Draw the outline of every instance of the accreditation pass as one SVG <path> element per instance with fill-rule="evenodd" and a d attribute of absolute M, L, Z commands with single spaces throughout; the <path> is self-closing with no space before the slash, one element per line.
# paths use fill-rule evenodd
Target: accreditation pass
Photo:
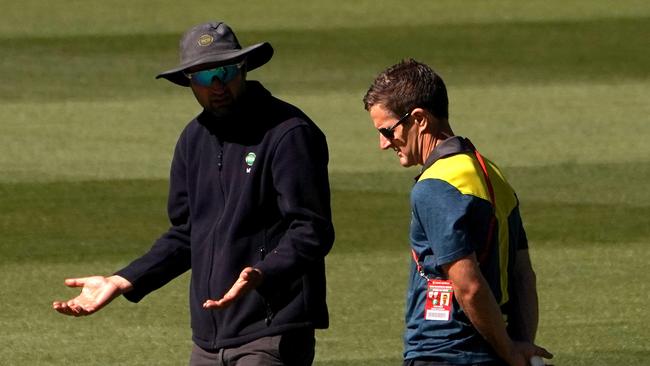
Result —
<path fill-rule="evenodd" d="M 427 284 L 427 288 L 425 304 L 425 320 L 443 321 L 447 321 L 450 319 L 453 301 L 452 302 L 453 292 L 452 284 L 450 280 L 430 279 Z"/>

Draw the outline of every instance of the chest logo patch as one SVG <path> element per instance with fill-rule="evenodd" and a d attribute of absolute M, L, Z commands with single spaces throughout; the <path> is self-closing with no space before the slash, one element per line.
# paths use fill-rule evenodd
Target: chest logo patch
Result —
<path fill-rule="evenodd" d="M 245 163 L 247 164 L 246 173 L 250 173 L 252 167 L 254 163 L 256 158 L 256 154 L 252 152 L 251 152 L 247 154 L 245 158 Z"/>

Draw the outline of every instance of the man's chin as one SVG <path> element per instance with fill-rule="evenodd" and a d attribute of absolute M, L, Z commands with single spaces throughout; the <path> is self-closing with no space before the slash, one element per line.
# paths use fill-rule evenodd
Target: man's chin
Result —
<path fill-rule="evenodd" d="M 232 114 L 233 110 L 233 109 L 230 105 L 217 107 L 211 105 L 207 110 L 213 115 L 216 117 L 221 118 L 226 117 Z"/>
<path fill-rule="evenodd" d="M 399 160 L 399 162 L 401 166 L 406 168 L 415 165 L 415 163 L 403 157 L 400 157 Z"/>

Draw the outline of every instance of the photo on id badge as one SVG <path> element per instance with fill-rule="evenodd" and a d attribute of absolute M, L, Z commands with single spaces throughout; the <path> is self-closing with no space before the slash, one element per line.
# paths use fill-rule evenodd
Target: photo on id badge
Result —
<path fill-rule="evenodd" d="M 425 303 L 425 320 L 433 320 L 448 321 L 450 318 L 453 301 L 452 302 L 453 291 L 451 281 L 445 280 L 434 279 L 428 281 Z"/>

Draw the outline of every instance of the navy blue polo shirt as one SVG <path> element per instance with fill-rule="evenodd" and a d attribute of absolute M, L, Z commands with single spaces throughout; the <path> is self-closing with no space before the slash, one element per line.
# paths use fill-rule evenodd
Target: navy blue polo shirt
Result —
<path fill-rule="evenodd" d="M 476 252 L 488 251 L 485 263 L 481 263 L 481 270 L 498 302 L 507 322 L 507 307 L 509 299 L 509 279 L 512 274 L 515 250 L 527 248 L 527 242 L 519 214 L 517 197 L 499 169 L 491 162 L 485 158 L 489 178 L 495 191 L 496 209 L 492 207 L 485 178 L 481 166 L 463 138 L 451 137 L 436 148 L 411 192 L 412 218 L 410 228 L 410 242 L 420 264 L 429 278 L 446 278 L 441 267 Z M 412 260 L 406 303 L 406 322 L 404 359 L 425 359 L 460 364 L 467 364 L 499 360 L 490 346 L 475 329 L 455 299 L 453 301 L 450 320 L 425 320 L 424 315 L 427 280 L 418 273 L 416 264 Z M 494 213 L 497 219 L 491 243 L 487 243 L 489 225 Z"/>

